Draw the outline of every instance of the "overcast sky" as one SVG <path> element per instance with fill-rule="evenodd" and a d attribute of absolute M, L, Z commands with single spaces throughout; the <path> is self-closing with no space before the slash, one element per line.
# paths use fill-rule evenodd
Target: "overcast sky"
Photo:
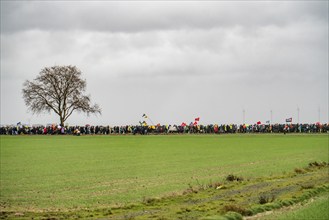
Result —
<path fill-rule="evenodd" d="M 57 65 L 76 65 L 82 72 L 83 78 L 87 80 L 87 94 L 91 95 L 92 102 L 101 105 L 103 115 L 87 117 L 84 113 L 74 114 L 66 122 L 71 125 L 95 124 L 112 125 L 138 124 L 145 112 L 154 123 L 171 124 L 189 123 L 199 116 L 201 124 L 220 123 L 243 123 L 243 110 L 245 110 L 245 123 L 265 122 L 273 118 L 272 122 L 284 123 L 286 118 L 292 117 L 294 122 L 298 121 L 298 106 L 300 122 L 314 123 L 320 119 L 323 123 L 328 122 L 328 1 L 212 1 L 206 2 L 190 1 L 122 1 L 1 1 L 1 124 L 14 124 L 18 122 L 36 124 L 60 122 L 55 113 L 36 115 L 28 112 L 22 97 L 22 85 L 25 80 L 33 80 L 42 68 Z"/>

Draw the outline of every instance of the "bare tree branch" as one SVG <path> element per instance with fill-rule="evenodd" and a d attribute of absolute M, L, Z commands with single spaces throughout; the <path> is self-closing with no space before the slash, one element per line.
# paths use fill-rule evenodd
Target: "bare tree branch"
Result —
<path fill-rule="evenodd" d="M 74 66 L 55 66 L 51 67 L 45 67 L 34 80 L 33 82 L 25 81 L 23 85 L 23 97 L 28 109 L 37 114 L 45 111 L 49 112 L 54 111 L 60 118 L 60 123 L 63 127 L 65 121 L 76 111 L 85 113 L 89 116 L 91 114 L 101 114 L 101 108 L 96 104 L 92 105 L 91 102 L 90 97 L 83 94 L 86 88 L 86 81 L 81 78 L 81 71 Z"/>

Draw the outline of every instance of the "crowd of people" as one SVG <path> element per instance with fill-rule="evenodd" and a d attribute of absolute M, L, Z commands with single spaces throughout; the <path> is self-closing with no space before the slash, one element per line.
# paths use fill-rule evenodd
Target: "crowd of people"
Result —
<path fill-rule="evenodd" d="M 329 133 L 329 124 L 323 124 L 318 123 L 314 124 L 255 124 L 251 125 L 243 124 L 239 125 L 235 124 L 221 124 L 197 125 L 193 124 L 187 125 L 139 125 L 113 126 L 95 126 L 91 125 L 79 126 L 62 126 L 53 124 L 45 126 L 41 125 L 34 125 L 30 126 L 24 125 L 0 126 L 0 135 L 19 135 L 23 134 L 28 135 L 77 135 L 77 136 L 84 135 L 116 135 L 131 134 L 135 135 L 138 134 L 142 135 L 151 134 L 167 134 L 171 133 L 186 134 L 210 134 L 243 133 L 321 133 Z"/>

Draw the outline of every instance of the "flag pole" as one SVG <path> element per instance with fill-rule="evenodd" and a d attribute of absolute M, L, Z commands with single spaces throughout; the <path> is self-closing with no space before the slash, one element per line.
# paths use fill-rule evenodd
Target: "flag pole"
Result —
<path fill-rule="evenodd" d="M 148 117 L 148 118 L 154 127 L 154 124 L 150 117 Z"/>
<path fill-rule="evenodd" d="M 154 123 L 149 116 L 144 113 L 142 117 L 145 119 L 149 119 L 149 120 L 152 124 L 154 127 Z"/>

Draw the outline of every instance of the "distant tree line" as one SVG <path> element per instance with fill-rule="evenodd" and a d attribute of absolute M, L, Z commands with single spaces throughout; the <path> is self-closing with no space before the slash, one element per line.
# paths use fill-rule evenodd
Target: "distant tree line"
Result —
<path fill-rule="evenodd" d="M 219 125 L 215 124 L 203 125 L 188 125 L 184 126 L 180 125 L 137 125 L 115 126 L 95 126 L 91 125 L 79 126 L 68 126 L 52 125 L 44 126 L 40 125 L 34 126 L 19 125 L 13 126 L 0 126 L 0 135 L 23 135 L 21 134 L 30 135 L 120 135 L 131 134 L 135 135 L 138 134 L 142 135 L 153 134 L 168 134 L 172 133 L 183 134 L 224 134 L 247 133 L 322 133 L 329 133 L 329 124 L 322 124 L 318 123 L 316 124 L 261 124 L 247 125 L 243 124 L 239 125 L 235 124 L 223 124 Z"/>

